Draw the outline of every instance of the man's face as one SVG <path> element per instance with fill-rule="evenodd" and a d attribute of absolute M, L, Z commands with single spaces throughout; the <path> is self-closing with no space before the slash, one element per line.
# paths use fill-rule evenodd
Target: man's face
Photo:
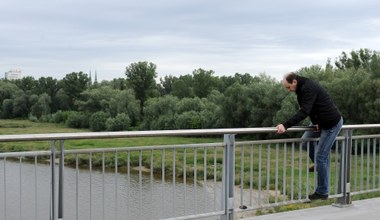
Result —
<path fill-rule="evenodd" d="M 290 92 L 295 92 L 297 87 L 297 80 L 293 80 L 292 83 L 290 83 L 285 80 L 283 80 L 283 84 L 286 89 Z"/>

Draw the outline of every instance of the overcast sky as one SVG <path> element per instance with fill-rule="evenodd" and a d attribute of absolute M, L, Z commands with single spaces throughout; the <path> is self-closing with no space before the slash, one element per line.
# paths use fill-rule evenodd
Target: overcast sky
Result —
<path fill-rule="evenodd" d="M 196 69 L 201 68 L 215 71 L 215 76 L 249 73 L 253 75 L 263 73 L 279 79 L 284 73 L 317 64 L 324 67 L 328 58 L 334 60 L 344 51 L 348 52 L 365 48 L 380 51 L 380 0 L 320 0 L 316 1 L 298 0 L 119 0 L 0 0 L 0 76 L 4 78 L 4 73 L 12 69 L 21 69 L 23 76 L 44 77 L 50 76 L 59 79 L 72 72 L 97 73 L 98 80 L 111 80 L 115 78 L 125 78 L 125 68 L 132 63 L 143 61 L 154 62 L 157 66 L 158 78 L 168 75 L 178 76 L 191 73 Z"/>

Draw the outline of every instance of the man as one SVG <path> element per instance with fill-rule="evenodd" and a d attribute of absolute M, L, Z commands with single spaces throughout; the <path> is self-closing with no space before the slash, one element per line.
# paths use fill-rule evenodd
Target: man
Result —
<path fill-rule="evenodd" d="M 320 137 L 315 155 L 316 159 L 315 164 L 318 175 L 317 182 L 317 186 L 315 192 L 309 196 L 310 201 L 320 199 L 325 200 L 328 198 L 329 188 L 330 151 L 333 144 L 343 125 L 343 119 L 339 111 L 326 91 L 317 83 L 305 77 L 302 77 L 292 72 L 285 75 L 283 81 L 284 86 L 290 93 L 295 91 L 300 108 L 296 114 L 284 123 L 276 126 L 277 133 L 281 134 L 285 132 L 288 128 L 293 126 L 300 122 L 309 116 L 313 125 L 315 125 L 317 130 L 312 133 L 306 133 L 303 137 L 312 135 L 314 137 Z M 314 155 L 312 159 L 314 162 Z"/>

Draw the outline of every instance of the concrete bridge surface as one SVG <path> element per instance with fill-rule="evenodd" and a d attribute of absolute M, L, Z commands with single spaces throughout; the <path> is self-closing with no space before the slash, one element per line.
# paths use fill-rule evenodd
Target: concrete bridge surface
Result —
<path fill-rule="evenodd" d="M 259 216 L 244 218 L 244 220 L 380 220 L 380 198 L 372 198 L 374 199 L 357 200 L 352 202 L 352 205 L 345 207 L 336 207 L 332 205 L 310 208 L 299 210 L 278 213 L 270 214 Z"/>

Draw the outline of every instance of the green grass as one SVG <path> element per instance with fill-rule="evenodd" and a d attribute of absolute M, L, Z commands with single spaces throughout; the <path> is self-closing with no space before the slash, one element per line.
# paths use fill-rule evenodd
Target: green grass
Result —
<path fill-rule="evenodd" d="M 170 145 L 177 144 L 187 144 L 202 143 L 219 142 L 223 141 L 222 137 L 207 138 L 203 137 L 180 137 L 176 136 L 174 137 L 153 137 L 135 138 L 113 139 L 98 139 L 76 140 L 71 140 L 65 141 L 65 149 L 78 149 L 101 148 L 121 147 L 144 146 Z M 88 129 L 76 129 L 68 128 L 63 125 L 48 123 L 38 123 L 25 120 L 6 120 L 0 119 L 0 135 L 23 134 L 60 133 L 90 132 Z M 40 141 L 38 142 L 14 142 L 0 143 L 0 152 L 26 151 L 37 150 L 50 150 L 50 142 L 46 141 L 44 142 Z"/>

